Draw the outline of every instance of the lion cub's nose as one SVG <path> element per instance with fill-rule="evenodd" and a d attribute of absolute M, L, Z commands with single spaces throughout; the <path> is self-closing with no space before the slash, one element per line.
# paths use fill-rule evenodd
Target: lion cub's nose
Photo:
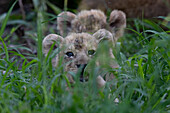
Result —
<path fill-rule="evenodd" d="M 81 64 L 76 64 L 77 68 L 80 68 Z"/>
<path fill-rule="evenodd" d="M 77 68 L 81 68 L 83 69 L 88 65 L 86 64 L 76 64 Z"/>

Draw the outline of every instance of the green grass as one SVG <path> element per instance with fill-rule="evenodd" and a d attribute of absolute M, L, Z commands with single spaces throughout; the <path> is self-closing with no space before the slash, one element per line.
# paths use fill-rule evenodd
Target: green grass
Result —
<path fill-rule="evenodd" d="M 58 113 L 62 112 L 65 113 L 76 113 L 74 112 L 82 113 L 86 112 L 91 113 L 163 113 L 170 112 L 170 33 L 168 24 L 162 24 L 162 21 L 139 20 L 137 19 L 127 21 L 132 23 L 132 27 L 129 23 L 125 35 L 121 40 L 121 43 L 117 43 L 114 53 L 116 59 L 120 66 L 118 69 L 113 69 L 107 66 L 99 67 L 91 66 L 91 78 L 88 82 L 83 84 L 78 81 L 74 84 L 74 88 L 71 88 L 71 85 L 66 86 L 67 81 L 66 74 L 63 70 L 62 58 L 58 67 L 54 68 L 52 66 L 51 61 L 55 54 L 59 54 L 57 49 L 54 53 L 49 54 L 46 59 L 42 54 L 42 47 L 41 43 L 43 38 L 42 25 L 40 17 L 37 18 L 37 46 L 38 56 L 29 56 L 25 57 L 19 50 L 15 51 L 11 49 L 1 36 L 4 31 L 8 19 L 13 7 L 13 5 L 1 26 L 0 33 L 1 40 L 3 44 L 0 48 L 0 100 L 0 113 L 15 113 L 22 112 L 26 113 L 39 112 L 49 113 L 53 112 Z M 100 72 L 101 67 L 105 69 L 105 73 L 113 73 L 116 75 L 115 79 L 106 84 L 106 88 L 102 91 L 98 90 L 95 83 L 95 78 Z M 99 53 L 104 52 L 107 47 L 103 46 Z M 119 103 L 114 102 L 115 98 L 119 98 Z M 22 66 L 20 70 L 18 62 L 21 62 Z M 95 59 L 91 61 L 94 65 Z M 70 91 L 66 90 L 70 86 Z M 165 31 L 162 29 L 164 28 L 168 29 Z M 31 62 L 28 57 L 32 58 Z M 104 62 L 108 62 L 106 58 Z M 18 56 L 15 58 L 12 56 Z"/>

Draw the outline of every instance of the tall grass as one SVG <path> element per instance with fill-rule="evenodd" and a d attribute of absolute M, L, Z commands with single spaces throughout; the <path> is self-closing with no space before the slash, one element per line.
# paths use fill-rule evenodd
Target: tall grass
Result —
<path fill-rule="evenodd" d="M 42 54 L 42 45 L 41 45 L 43 36 L 42 29 L 42 22 L 38 15 L 37 22 L 37 46 L 38 56 L 30 61 L 21 54 L 22 53 L 14 54 L 20 57 L 14 61 L 8 53 L 11 52 L 1 37 L 1 39 L 3 46 L 1 47 L 0 70 L 0 113 L 23 112 L 29 113 L 34 112 L 56 112 L 85 113 L 83 112 L 92 113 L 133 113 L 146 112 L 144 113 L 170 112 L 170 81 L 169 83 L 170 75 L 170 38 L 168 25 L 163 26 L 161 23 L 147 20 L 138 20 L 136 19 L 131 21 L 135 27 L 128 25 L 127 31 L 132 31 L 121 38 L 121 43 L 117 43 L 117 47 L 114 50 L 114 54 L 120 66 L 118 69 L 113 69 L 107 66 L 95 67 L 94 64 L 96 59 L 92 60 L 90 78 L 89 82 L 81 83 L 78 81 L 72 86 L 71 85 L 66 86 L 68 82 L 66 75 L 67 73 L 63 71 L 62 57 L 60 60 L 59 66 L 55 68 L 52 67 L 51 60 L 62 49 L 52 51 L 53 47 L 51 47 L 51 52 L 45 59 Z M 102 91 L 98 90 L 95 81 L 95 77 L 99 74 L 103 74 L 106 73 L 114 73 L 115 79 L 107 83 L 105 89 Z M 15 3 L 14 4 L 9 11 L 1 27 L 1 36 L 3 32 L 10 14 Z M 104 44 L 98 52 L 98 54 L 103 53 L 109 48 Z M 24 60 L 22 64 L 22 69 L 18 68 L 17 63 L 21 58 Z M 165 32 L 161 27 L 161 26 L 168 28 Z M 113 102 L 117 98 L 119 99 L 119 103 Z M 109 59 L 104 59 L 103 62 L 109 62 Z M 104 68 L 104 72 L 100 72 L 101 68 Z M 1 56 L 5 53 L 5 57 Z M 76 77 L 77 75 L 72 75 Z"/>

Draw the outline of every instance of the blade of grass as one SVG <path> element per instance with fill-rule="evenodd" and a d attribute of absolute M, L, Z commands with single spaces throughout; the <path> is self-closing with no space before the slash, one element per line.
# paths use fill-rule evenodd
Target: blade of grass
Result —
<path fill-rule="evenodd" d="M 57 43 L 55 41 L 51 46 L 51 47 L 45 59 L 45 63 L 46 63 L 53 49 L 55 44 Z"/>
<path fill-rule="evenodd" d="M 32 64 L 37 62 L 37 60 L 33 59 L 35 60 L 33 60 L 24 66 L 23 65 L 22 72 L 24 73 L 27 67 L 31 65 Z"/>
<path fill-rule="evenodd" d="M 49 7 L 54 11 L 54 13 L 58 15 L 62 10 L 58 7 L 57 7 L 53 4 L 50 2 L 48 1 L 46 2 Z"/>
<path fill-rule="evenodd" d="M 64 0 L 64 11 L 67 11 L 68 0 Z"/>
<path fill-rule="evenodd" d="M 38 34 L 37 32 L 38 40 L 38 51 L 37 49 L 38 55 L 38 60 L 39 58 L 38 67 L 39 72 L 41 68 L 42 56 L 42 29 L 40 19 L 38 19 L 37 22 L 37 28 Z"/>
<path fill-rule="evenodd" d="M 48 105 L 48 98 L 47 91 L 45 86 L 42 86 L 42 88 L 44 95 L 44 107 L 47 107 Z"/>
<path fill-rule="evenodd" d="M 4 85 L 6 77 L 7 77 L 8 73 L 13 66 L 16 62 L 15 60 L 12 64 L 11 62 L 8 68 L 7 68 L 4 75 L 3 74 L 3 78 L 1 82 L 1 88 L 2 86 L 3 85 Z"/>
<path fill-rule="evenodd" d="M 5 43 L 1 37 L 0 38 L 1 42 L 2 41 L 4 47 L 6 58 L 7 61 L 9 61 L 9 55 L 7 47 Z"/>
<path fill-rule="evenodd" d="M 143 59 L 141 58 L 142 59 L 138 60 L 138 64 L 139 68 L 138 70 L 140 75 L 143 80 L 144 78 L 144 74 L 142 64 Z"/>
<path fill-rule="evenodd" d="M 11 7 L 8 12 L 5 18 L 2 23 L 3 23 L 0 30 L 0 37 L 2 37 L 2 35 L 5 29 L 7 23 L 10 15 L 14 7 L 18 0 L 16 0 Z"/>
<path fill-rule="evenodd" d="M 6 56 L 6 60 L 10 61 L 9 60 L 9 56 L 6 44 L 5 43 L 2 38 L 2 36 L 6 26 L 8 20 L 13 8 L 17 2 L 18 1 L 15 1 L 9 10 L 4 20 L 3 21 L 0 31 L 0 40 L 2 41 L 5 51 Z"/>

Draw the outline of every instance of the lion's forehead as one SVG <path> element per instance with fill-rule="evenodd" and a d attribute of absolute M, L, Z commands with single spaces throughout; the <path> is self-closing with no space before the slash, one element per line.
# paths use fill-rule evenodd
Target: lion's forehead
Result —
<path fill-rule="evenodd" d="M 98 10 L 94 10 L 88 11 L 84 10 L 86 11 L 81 11 L 77 16 L 72 22 L 73 31 L 76 32 L 93 32 L 93 33 L 102 28 L 106 28 L 107 24 L 106 26 L 106 17 L 104 13 Z"/>
<path fill-rule="evenodd" d="M 97 47 L 97 40 L 91 35 L 87 33 L 78 33 L 74 34 L 75 33 L 71 34 L 65 38 L 65 44 L 67 47 L 67 49 L 72 50 L 76 50 L 91 49 L 96 49 Z"/>

